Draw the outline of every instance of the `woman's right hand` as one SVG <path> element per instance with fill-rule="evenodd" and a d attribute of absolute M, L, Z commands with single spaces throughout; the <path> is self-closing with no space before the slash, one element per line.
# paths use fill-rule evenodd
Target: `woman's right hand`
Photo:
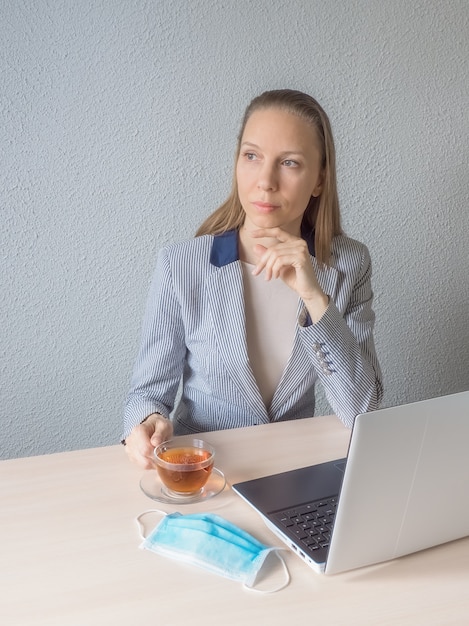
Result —
<path fill-rule="evenodd" d="M 164 441 L 169 440 L 173 434 L 173 429 L 172 422 L 168 419 L 159 414 L 155 413 L 150 415 L 140 424 L 134 427 L 130 434 L 125 441 L 125 449 L 130 461 L 135 463 L 144 469 L 151 469 L 155 467 L 153 459 L 153 454 L 154 448 Z"/>

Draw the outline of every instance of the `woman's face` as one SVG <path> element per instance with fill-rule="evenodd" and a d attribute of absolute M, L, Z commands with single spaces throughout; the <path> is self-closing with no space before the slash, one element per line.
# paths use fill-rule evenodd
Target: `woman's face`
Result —
<path fill-rule="evenodd" d="M 321 162 L 322 158 L 320 147 L 315 128 L 304 120 L 279 108 L 269 108 L 254 112 L 247 121 L 241 140 L 240 152 L 236 167 L 236 174 L 239 198 L 246 215 L 245 226 L 252 228 L 280 227 L 294 235 L 299 234 L 302 217 L 311 197 L 320 195 L 322 182 Z"/>

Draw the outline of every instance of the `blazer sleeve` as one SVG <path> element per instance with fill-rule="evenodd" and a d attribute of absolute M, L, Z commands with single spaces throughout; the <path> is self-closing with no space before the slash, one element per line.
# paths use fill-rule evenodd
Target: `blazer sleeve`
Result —
<path fill-rule="evenodd" d="M 379 408 L 383 395 L 382 375 L 375 348 L 373 334 L 375 316 L 372 307 L 373 295 L 371 285 L 371 277 L 372 271 L 370 255 L 366 247 L 362 246 L 361 261 L 357 269 L 351 270 L 353 274 L 348 302 L 343 313 L 338 308 L 332 298 L 323 317 L 315 324 L 308 323 L 309 316 L 305 315 L 300 321 L 302 337 L 319 379 L 323 385 L 327 399 L 333 411 L 347 427 L 352 427 L 357 415 Z"/>
<path fill-rule="evenodd" d="M 143 321 L 140 347 L 132 377 L 131 388 L 127 398 L 124 414 L 124 439 L 130 434 L 131 430 L 149 415 L 156 412 L 168 418 L 173 408 L 182 374 L 185 354 L 185 336 L 181 310 L 174 288 L 170 264 L 166 250 L 162 249 L 159 254 L 156 270 L 152 280 Z"/>

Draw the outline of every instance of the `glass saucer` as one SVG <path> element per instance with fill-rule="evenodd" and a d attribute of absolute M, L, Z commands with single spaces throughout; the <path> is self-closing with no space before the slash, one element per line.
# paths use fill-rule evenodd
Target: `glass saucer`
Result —
<path fill-rule="evenodd" d="M 206 484 L 198 493 L 190 495 L 183 495 L 167 491 L 160 479 L 157 470 L 147 470 L 140 480 L 140 487 L 144 494 L 150 498 L 156 501 L 168 504 L 191 504 L 204 501 L 213 497 L 220 493 L 225 488 L 226 482 L 224 473 L 214 467 Z"/>

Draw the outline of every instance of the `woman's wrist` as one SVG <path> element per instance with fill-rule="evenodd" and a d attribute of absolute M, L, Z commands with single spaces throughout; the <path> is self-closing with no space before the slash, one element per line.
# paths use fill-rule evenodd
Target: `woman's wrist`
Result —
<path fill-rule="evenodd" d="M 142 424 L 149 421 L 151 422 L 154 422 L 158 420 L 159 418 L 166 419 L 162 414 L 158 413 L 153 413 L 144 418 L 145 419 L 141 422 Z"/>
<path fill-rule="evenodd" d="M 323 292 L 312 298 L 302 300 L 310 316 L 311 320 L 313 324 L 317 323 L 322 317 L 326 311 L 329 305 L 330 297 Z"/>

